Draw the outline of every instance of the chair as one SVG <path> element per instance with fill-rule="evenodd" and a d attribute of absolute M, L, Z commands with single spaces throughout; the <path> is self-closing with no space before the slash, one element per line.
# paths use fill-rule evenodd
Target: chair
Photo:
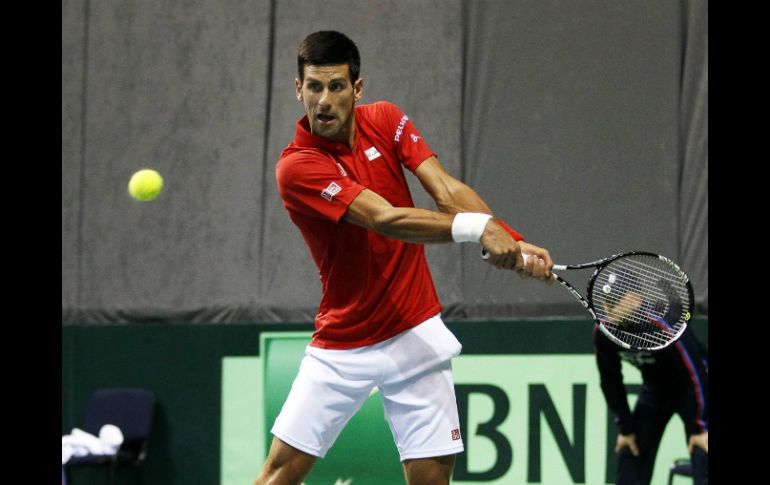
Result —
<path fill-rule="evenodd" d="M 140 481 L 138 467 L 146 458 L 147 450 L 155 404 L 155 396 L 150 390 L 134 388 L 105 388 L 94 391 L 86 402 L 82 430 L 97 436 L 102 426 L 106 424 L 112 424 L 119 427 L 125 439 L 115 455 L 94 455 L 71 458 L 65 465 L 67 476 L 67 482 L 71 483 L 70 476 L 72 468 L 86 466 L 109 467 L 109 483 L 113 484 L 115 468 L 120 465 L 131 465 L 135 469 L 137 482 Z"/>
<path fill-rule="evenodd" d="M 687 477 L 693 477 L 691 460 L 688 458 L 681 458 L 674 461 L 670 468 L 668 481 L 668 485 L 672 485 L 674 476 L 679 475 Z"/>

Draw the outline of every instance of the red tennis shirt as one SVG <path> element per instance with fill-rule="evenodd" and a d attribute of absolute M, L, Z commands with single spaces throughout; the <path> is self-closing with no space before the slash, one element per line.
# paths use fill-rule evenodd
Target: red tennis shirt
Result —
<path fill-rule="evenodd" d="M 306 115 L 298 121 L 295 138 L 282 153 L 276 167 L 278 190 L 291 219 L 301 232 L 319 272 L 323 291 L 311 345 L 331 349 L 344 349 L 370 345 L 387 339 L 415 326 L 440 312 L 441 308 L 424 253 L 423 245 L 398 241 L 341 220 L 349 205 L 364 188 L 372 190 L 397 207 L 414 207 L 402 166 L 413 172 L 421 162 L 434 155 L 407 116 L 393 104 L 381 101 L 355 107 L 355 139 L 353 152 L 343 144 L 328 141 L 311 133 Z"/>

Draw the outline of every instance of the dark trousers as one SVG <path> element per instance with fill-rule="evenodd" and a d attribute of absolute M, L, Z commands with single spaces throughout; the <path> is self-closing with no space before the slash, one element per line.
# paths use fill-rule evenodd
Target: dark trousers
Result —
<path fill-rule="evenodd" d="M 682 403 L 661 393 L 657 393 L 643 384 L 633 412 L 636 432 L 636 443 L 640 453 L 638 457 L 633 456 L 628 448 L 624 448 L 619 455 L 616 485 L 649 485 L 652 477 L 656 457 L 661 439 L 668 423 L 674 414 L 687 415 Z M 693 485 L 708 485 L 708 454 L 700 448 L 696 448 L 691 457 L 693 469 Z M 685 436 L 685 447 L 687 441 Z"/>

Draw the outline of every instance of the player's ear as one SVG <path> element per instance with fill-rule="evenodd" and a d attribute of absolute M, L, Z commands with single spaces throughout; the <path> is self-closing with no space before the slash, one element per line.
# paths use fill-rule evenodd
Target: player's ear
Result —
<path fill-rule="evenodd" d="M 353 86 L 354 90 L 354 101 L 356 102 L 362 99 L 363 95 L 363 80 L 364 79 L 361 78 L 357 79 Z"/>
<path fill-rule="evenodd" d="M 299 80 L 301 79 L 295 78 L 295 90 L 297 99 L 301 102 L 303 101 L 302 90 L 302 81 Z"/>

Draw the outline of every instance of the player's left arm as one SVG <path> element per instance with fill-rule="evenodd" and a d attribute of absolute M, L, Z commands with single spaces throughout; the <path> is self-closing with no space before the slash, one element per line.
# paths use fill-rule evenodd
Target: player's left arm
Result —
<path fill-rule="evenodd" d="M 462 212 L 475 212 L 488 214 L 496 218 L 492 210 L 473 188 L 452 176 L 447 172 L 435 156 L 431 156 L 417 166 L 414 172 L 423 187 L 435 202 L 438 210 L 445 213 L 454 214 Z M 553 262 L 547 250 L 520 239 L 518 243 L 522 251 L 529 255 L 535 255 L 540 258 L 531 258 L 528 262 L 530 273 L 534 274 L 535 265 L 543 266 L 537 273 L 548 273 L 553 266 Z"/>
<path fill-rule="evenodd" d="M 438 210 L 445 213 L 454 214 L 461 212 L 476 212 L 488 214 L 494 217 L 492 210 L 471 187 L 450 175 L 435 156 L 431 156 L 420 164 L 414 172 L 423 187 L 435 202 Z"/>

